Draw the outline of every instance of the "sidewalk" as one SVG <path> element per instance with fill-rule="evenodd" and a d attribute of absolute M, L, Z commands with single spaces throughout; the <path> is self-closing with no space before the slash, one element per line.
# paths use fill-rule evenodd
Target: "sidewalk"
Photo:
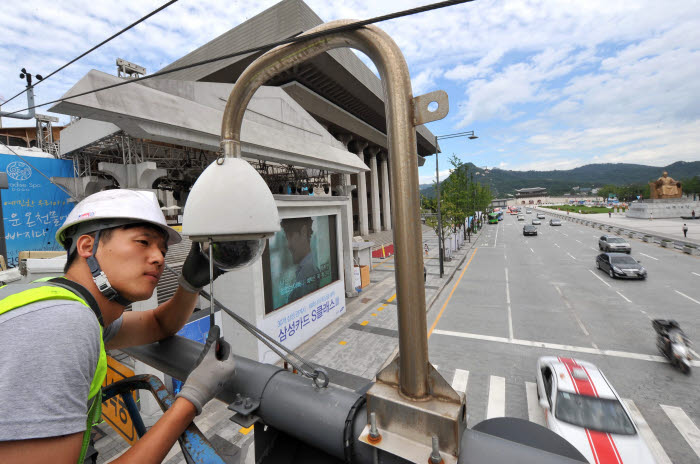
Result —
<path fill-rule="evenodd" d="M 356 390 L 370 382 L 383 365 L 392 359 L 398 348 L 398 332 L 397 305 L 395 293 L 394 256 L 384 259 L 373 259 L 369 285 L 356 298 L 346 299 L 346 313 L 296 350 L 301 356 L 327 370 L 332 384 L 341 388 Z M 194 421 L 229 464 L 254 463 L 253 429 L 244 429 L 228 419 L 233 414 L 223 402 L 213 401 L 206 405 L 201 415 Z M 423 243 L 429 246 L 428 256 L 423 256 L 427 272 L 425 285 L 426 313 L 445 287 L 451 282 L 456 271 L 463 262 L 482 232 L 471 235 L 471 243 L 465 242 L 460 249 L 453 253 L 452 260 L 444 262 L 444 277 L 439 278 L 439 268 L 437 236 L 429 227 L 423 226 Z M 106 463 L 119 456 L 129 448 L 126 442 L 104 423 L 98 428 L 105 434 L 94 445 L 100 454 L 97 463 Z M 163 462 L 167 464 L 186 463 L 177 443 Z"/>
<path fill-rule="evenodd" d="M 647 220 L 649 219 L 628 218 L 622 213 L 613 213 L 611 218 L 607 213 L 586 214 L 570 213 L 569 217 L 593 221 L 603 224 L 618 227 L 648 235 L 654 235 L 660 237 L 676 240 L 694 243 L 700 247 L 700 220 L 686 220 L 679 218 L 659 219 Z M 566 212 L 542 207 L 537 209 L 544 212 L 552 212 L 566 216 Z M 688 227 L 688 235 L 686 239 L 683 235 L 682 230 L 684 222 Z"/>

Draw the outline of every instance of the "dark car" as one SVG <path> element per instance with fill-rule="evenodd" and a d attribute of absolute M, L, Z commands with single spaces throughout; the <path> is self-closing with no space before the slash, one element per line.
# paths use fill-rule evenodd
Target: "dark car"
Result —
<path fill-rule="evenodd" d="M 561 221 L 558 219 L 550 219 L 550 226 L 561 226 Z"/>
<path fill-rule="evenodd" d="M 602 235 L 599 240 L 599 248 L 601 251 L 612 252 L 623 252 L 629 254 L 631 253 L 631 245 L 627 241 L 622 238 L 610 235 Z"/>
<path fill-rule="evenodd" d="M 537 236 L 537 228 L 533 225 L 525 225 L 523 228 L 523 234 L 524 236 L 533 235 Z"/>
<path fill-rule="evenodd" d="M 608 273 L 611 278 L 645 279 L 647 276 L 647 271 L 639 262 L 629 255 L 618 253 L 600 253 L 596 259 L 596 267 Z"/>

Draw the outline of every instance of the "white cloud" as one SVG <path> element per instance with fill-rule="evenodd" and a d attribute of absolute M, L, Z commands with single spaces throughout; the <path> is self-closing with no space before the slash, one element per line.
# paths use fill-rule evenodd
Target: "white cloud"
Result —
<path fill-rule="evenodd" d="M 700 5 L 694 0 L 680 0 L 670 4 L 648 0 L 565 2 L 557 0 L 495 0 L 470 3 L 377 24 L 398 43 L 409 65 L 415 95 L 444 87 L 450 95 L 451 114 L 433 130 L 437 133 L 451 133 L 467 127 L 479 131 L 482 164 L 516 167 L 570 167 L 593 160 L 639 162 L 659 165 L 680 159 L 700 159 L 699 131 L 700 104 Z M 17 76 L 21 67 L 44 75 L 161 4 L 163 0 L 148 0 L 117 3 L 105 0 L 32 1 L 5 0 L 5 26 L 0 39 L 0 101 L 25 87 Z M 35 88 L 38 102 L 57 99 L 92 68 L 115 73 L 114 58 L 121 57 L 142 65 L 152 73 L 275 4 L 276 0 L 256 0 L 232 4 L 219 0 L 177 3 Z M 345 1 L 305 0 L 324 21 L 342 18 L 366 18 L 427 4 L 427 0 Z M 18 98 L 2 110 L 24 108 L 27 99 Z M 26 121 L 3 119 L 3 125 L 27 125 Z M 431 176 L 429 167 L 420 168 L 421 179 Z"/>

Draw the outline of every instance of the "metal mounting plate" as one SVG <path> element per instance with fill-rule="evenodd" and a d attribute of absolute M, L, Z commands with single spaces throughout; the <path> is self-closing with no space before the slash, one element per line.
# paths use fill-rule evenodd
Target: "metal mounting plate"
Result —
<path fill-rule="evenodd" d="M 442 119 L 447 116 L 449 109 L 449 105 L 448 94 L 442 90 L 438 90 L 420 96 L 414 97 L 412 101 L 413 105 L 413 118 L 414 126 L 416 126 Z M 434 111 L 430 111 L 429 105 L 434 102 L 439 106 Z"/>

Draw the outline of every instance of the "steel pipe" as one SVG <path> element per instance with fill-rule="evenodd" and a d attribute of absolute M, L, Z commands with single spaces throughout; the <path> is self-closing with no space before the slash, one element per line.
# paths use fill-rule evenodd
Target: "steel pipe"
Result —
<path fill-rule="evenodd" d="M 236 372 L 226 383 L 217 399 L 231 405 L 236 399 L 236 394 L 259 401 L 260 405 L 254 413 L 262 422 L 295 438 L 340 459 L 344 459 L 345 453 L 344 433 L 350 410 L 361 395 L 357 393 L 330 385 L 325 388 L 316 388 L 309 379 L 272 365 L 260 363 L 243 357 L 235 356 Z M 156 343 L 124 349 L 127 354 L 172 377 L 184 381 L 191 371 L 202 349 L 202 345 L 178 335 Z M 352 454 L 358 457 L 357 462 L 371 462 L 372 448 L 356 440 L 352 446 Z M 367 421 L 366 410 L 363 406 L 357 412 L 351 425 L 353 438 L 358 437 Z"/>
<path fill-rule="evenodd" d="M 415 284 L 422 281 L 423 260 L 421 246 L 422 239 L 419 204 L 417 142 L 414 124 L 413 99 L 409 71 L 403 55 L 394 41 L 382 29 L 369 25 L 354 30 L 280 46 L 264 54 L 248 66 L 238 79 L 228 99 L 222 122 L 222 149 L 226 158 L 241 156 L 241 129 L 244 113 L 256 90 L 270 79 L 283 71 L 332 49 L 344 47 L 354 48 L 366 54 L 376 66 L 382 81 L 386 107 L 389 160 L 392 180 L 391 195 L 393 200 L 392 217 L 394 232 L 400 363 L 399 376 L 400 391 L 406 398 L 421 399 L 429 396 L 427 330 L 424 286 Z M 324 24 L 307 32 L 311 33 L 353 23 L 347 19 Z"/>

